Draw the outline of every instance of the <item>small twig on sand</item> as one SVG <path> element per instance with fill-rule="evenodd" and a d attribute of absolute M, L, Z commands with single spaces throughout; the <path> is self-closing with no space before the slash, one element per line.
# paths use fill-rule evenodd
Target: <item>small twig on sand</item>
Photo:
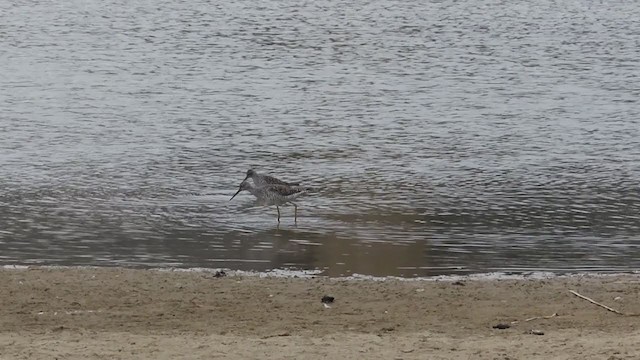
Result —
<path fill-rule="evenodd" d="M 284 337 L 291 336 L 290 333 L 285 331 L 286 332 L 283 332 L 275 334 L 263 336 L 262 339 L 266 339 L 276 337 Z"/>
<path fill-rule="evenodd" d="M 538 319 L 547 319 L 558 316 L 558 313 L 554 313 L 554 314 L 547 316 L 541 316 L 529 318 L 524 320 L 526 322 L 532 321 Z"/>
<path fill-rule="evenodd" d="M 523 320 L 523 322 L 527 322 L 539 319 L 549 319 L 554 317 L 559 316 L 558 313 L 553 313 L 552 315 L 546 316 L 539 316 L 530 318 Z M 515 324 L 519 322 L 521 322 L 517 320 L 513 321 L 512 320 L 511 324 Z"/>
<path fill-rule="evenodd" d="M 569 292 L 570 292 L 574 295 L 590 302 L 616 314 L 626 316 L 640 316 L 640 314 L 626 314 L 605 305 L 597 302 L 592 299 L 589 298 L 580 294 L 573 290 L 569 290 Z"/>

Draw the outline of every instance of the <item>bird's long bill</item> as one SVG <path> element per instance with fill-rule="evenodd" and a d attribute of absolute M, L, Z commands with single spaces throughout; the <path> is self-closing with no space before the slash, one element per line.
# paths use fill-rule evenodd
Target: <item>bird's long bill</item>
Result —
<path fill-rule="evenodd" d="M 241 187 L 231 198 L 229 201 L 230 201 L 243 190 L 242 189 Z"/>

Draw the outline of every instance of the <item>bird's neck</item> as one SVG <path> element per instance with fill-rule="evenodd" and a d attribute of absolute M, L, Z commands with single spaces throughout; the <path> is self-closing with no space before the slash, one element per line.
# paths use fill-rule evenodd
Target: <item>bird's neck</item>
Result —
<path fill-rule="evenodd" d="M 256 195 L 257 191 L 257 187 L 256 189 L 252 184 L 248 183 L 246 185 L 247 192 L 248 190 L 251 194 Z"/>

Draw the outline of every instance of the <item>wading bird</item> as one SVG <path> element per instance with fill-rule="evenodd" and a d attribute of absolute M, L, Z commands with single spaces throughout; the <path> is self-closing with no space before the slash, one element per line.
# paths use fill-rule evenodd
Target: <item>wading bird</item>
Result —
<path fill-rule="evenodd" d="M 253 185 L 245 180 L 240 185 L 239 189 L 232 197 L 230 201 L 237 195 L 244 190 L 248 191 L 257 198 L 258 202 L 262 205 L 276 205 L 278 216 L 277 220 L 280 222 L 280 215 L 279 206 L 288 203 L 293 204 L 295 209 L 294 214 L 294 221 L 297 222 L 297 205 L 293 201 L 298 197 L 312 190 L 306 187 L 291 185 L 275 184 L 258 187 Z"/>

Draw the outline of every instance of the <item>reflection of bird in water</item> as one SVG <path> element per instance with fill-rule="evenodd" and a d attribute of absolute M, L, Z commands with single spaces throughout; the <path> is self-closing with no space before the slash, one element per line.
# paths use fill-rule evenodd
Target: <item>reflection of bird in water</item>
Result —
<path fill-rule="evenodd" d="M 312 190 L 311 189 L 300 186 L 277 184 L 262 186 L 260 187 L 251 185 L 248 181 L 244 180 L 240 185 L 239 189 L 232 197 L 230 201 L 243 190 L 248 191 L 257 198 L 258 202 L 262 205 L 276 205 L 278 216 L 277 220 L 280 222 L 280 215 L 279 206 L 288 203 L 293 204 L 295 208 L 294 217 L 294 221 L 297 222 L 297 205 L 293 201 L 298 197 Z"/>
<path fill-rule="evenodd" d="M 255 186 L 259 188 L 264 186 L 271 185 L 280 185 L 295 186 L 299 186 L 299 183 L 289 183 L 268 175 L 263 175 L 258 173 L 252 169 L 249 169 L 246 174 L 246 176 L 243 181 L 247 181 L 250 177 L 253 181 Z"/>

